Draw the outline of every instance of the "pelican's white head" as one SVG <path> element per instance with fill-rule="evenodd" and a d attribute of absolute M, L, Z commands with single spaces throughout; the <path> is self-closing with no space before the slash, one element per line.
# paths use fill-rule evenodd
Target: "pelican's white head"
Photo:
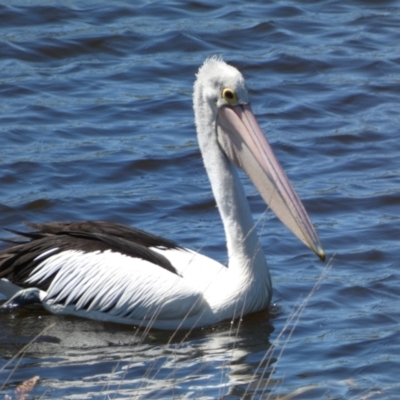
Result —
<path fill-rule="evenodd" d="M 195 83 L 194 92 L 199 95 L 195 100 L 195 112 L 196 110 L 196 105 L 204 105 L 207 103 L 216 114 L 218 108 L 224 105 L 235 104 L 245 104 L 249 102 L 248 92 L 245 81 L 241 73 L 234 67 L 225 63 L 220 57 L 212 57 L 207 59 L 199 69 Z"/>

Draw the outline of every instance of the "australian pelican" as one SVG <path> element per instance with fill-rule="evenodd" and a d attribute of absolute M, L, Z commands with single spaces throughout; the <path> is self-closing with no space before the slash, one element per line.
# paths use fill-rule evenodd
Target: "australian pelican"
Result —
<path fill-rule="evenodd" d="M 187 329 L 211 324 L 265 309 L 270 303 L 272 292 L 269 270 L 256 232 L 248 203 L 236 170 L 238 166 L 246 172 L 267 204 L 290 230 L 322 259 L 326 256 L 315 230 L 302 204 L 273 153 L 252 112 L 244 78 L 237 69 L 216 57 L 207 59 L 198 72 L 194 87 L 194 111 L 199 145 L 225 231 L 229 261 L 227 267 L 201 254 L 182 248 L 171 241 L 122 225 L 98 221 L 92 222 L 32 224 L 30 232 L 19 232 L 25 239 L 13 242 L 13 246 L 0 252 L 0 291 L 10 299 L 3 306 L 11 307 L 40 302 L 51 313 L 74 315 L 91 319 L 166 329 Z"/>

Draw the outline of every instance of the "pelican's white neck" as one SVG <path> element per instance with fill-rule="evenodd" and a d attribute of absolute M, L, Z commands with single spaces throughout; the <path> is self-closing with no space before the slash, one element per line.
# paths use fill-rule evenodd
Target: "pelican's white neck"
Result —
<path fill-rule="evenodd" d="M 218 110 L 216 104 L 208 98 L 201 80 L 197 78 L 194 89 L 194 112 L 199 144 L 205 167 L 209 177 L 212 189 L 223 223 L 226 237 L 229 262 L 229 269 L 234 273 L 240 276 L 244 284 L 251 285 L 253 281 L 264 281 L 270 293 L 270 278 L 266 260 L 260 245 L 251 211 L 235 166 L 229 160 L 221 149 L 217 138 L 216 127 Z"/>

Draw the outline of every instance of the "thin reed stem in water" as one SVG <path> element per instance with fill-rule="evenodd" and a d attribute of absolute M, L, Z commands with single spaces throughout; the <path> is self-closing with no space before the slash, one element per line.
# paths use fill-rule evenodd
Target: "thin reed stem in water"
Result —
<path fill-rule="evenodd" d="M 19 357 L 19 360 L 5 381 L 0 388 L 0 391 L 2 391 L 9 380 L 13 374 L 16 370 L 19 364 L 22 359 L 22 357 L 30 346 L 41 336 L 46 332 L 51 329 L 57 324 L 53 323 L 44 329 L 37 335 L 27 344 L 12 357 L 1 369 L 0 367 L 0 371 L 2 371 L 8 367 L 8 365 L 18 357 Z"/>

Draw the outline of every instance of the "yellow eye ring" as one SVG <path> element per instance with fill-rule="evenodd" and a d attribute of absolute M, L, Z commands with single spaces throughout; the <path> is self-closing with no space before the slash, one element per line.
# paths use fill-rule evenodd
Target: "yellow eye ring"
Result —
<path fill-rule="evenodd" d="M 225 88 L 222 92 L 222 98 L 228 103 L 232 105 L 237 103 L 238 101 L 237 95 L 236 94 L 234 90 L 229 88 Z"/>

